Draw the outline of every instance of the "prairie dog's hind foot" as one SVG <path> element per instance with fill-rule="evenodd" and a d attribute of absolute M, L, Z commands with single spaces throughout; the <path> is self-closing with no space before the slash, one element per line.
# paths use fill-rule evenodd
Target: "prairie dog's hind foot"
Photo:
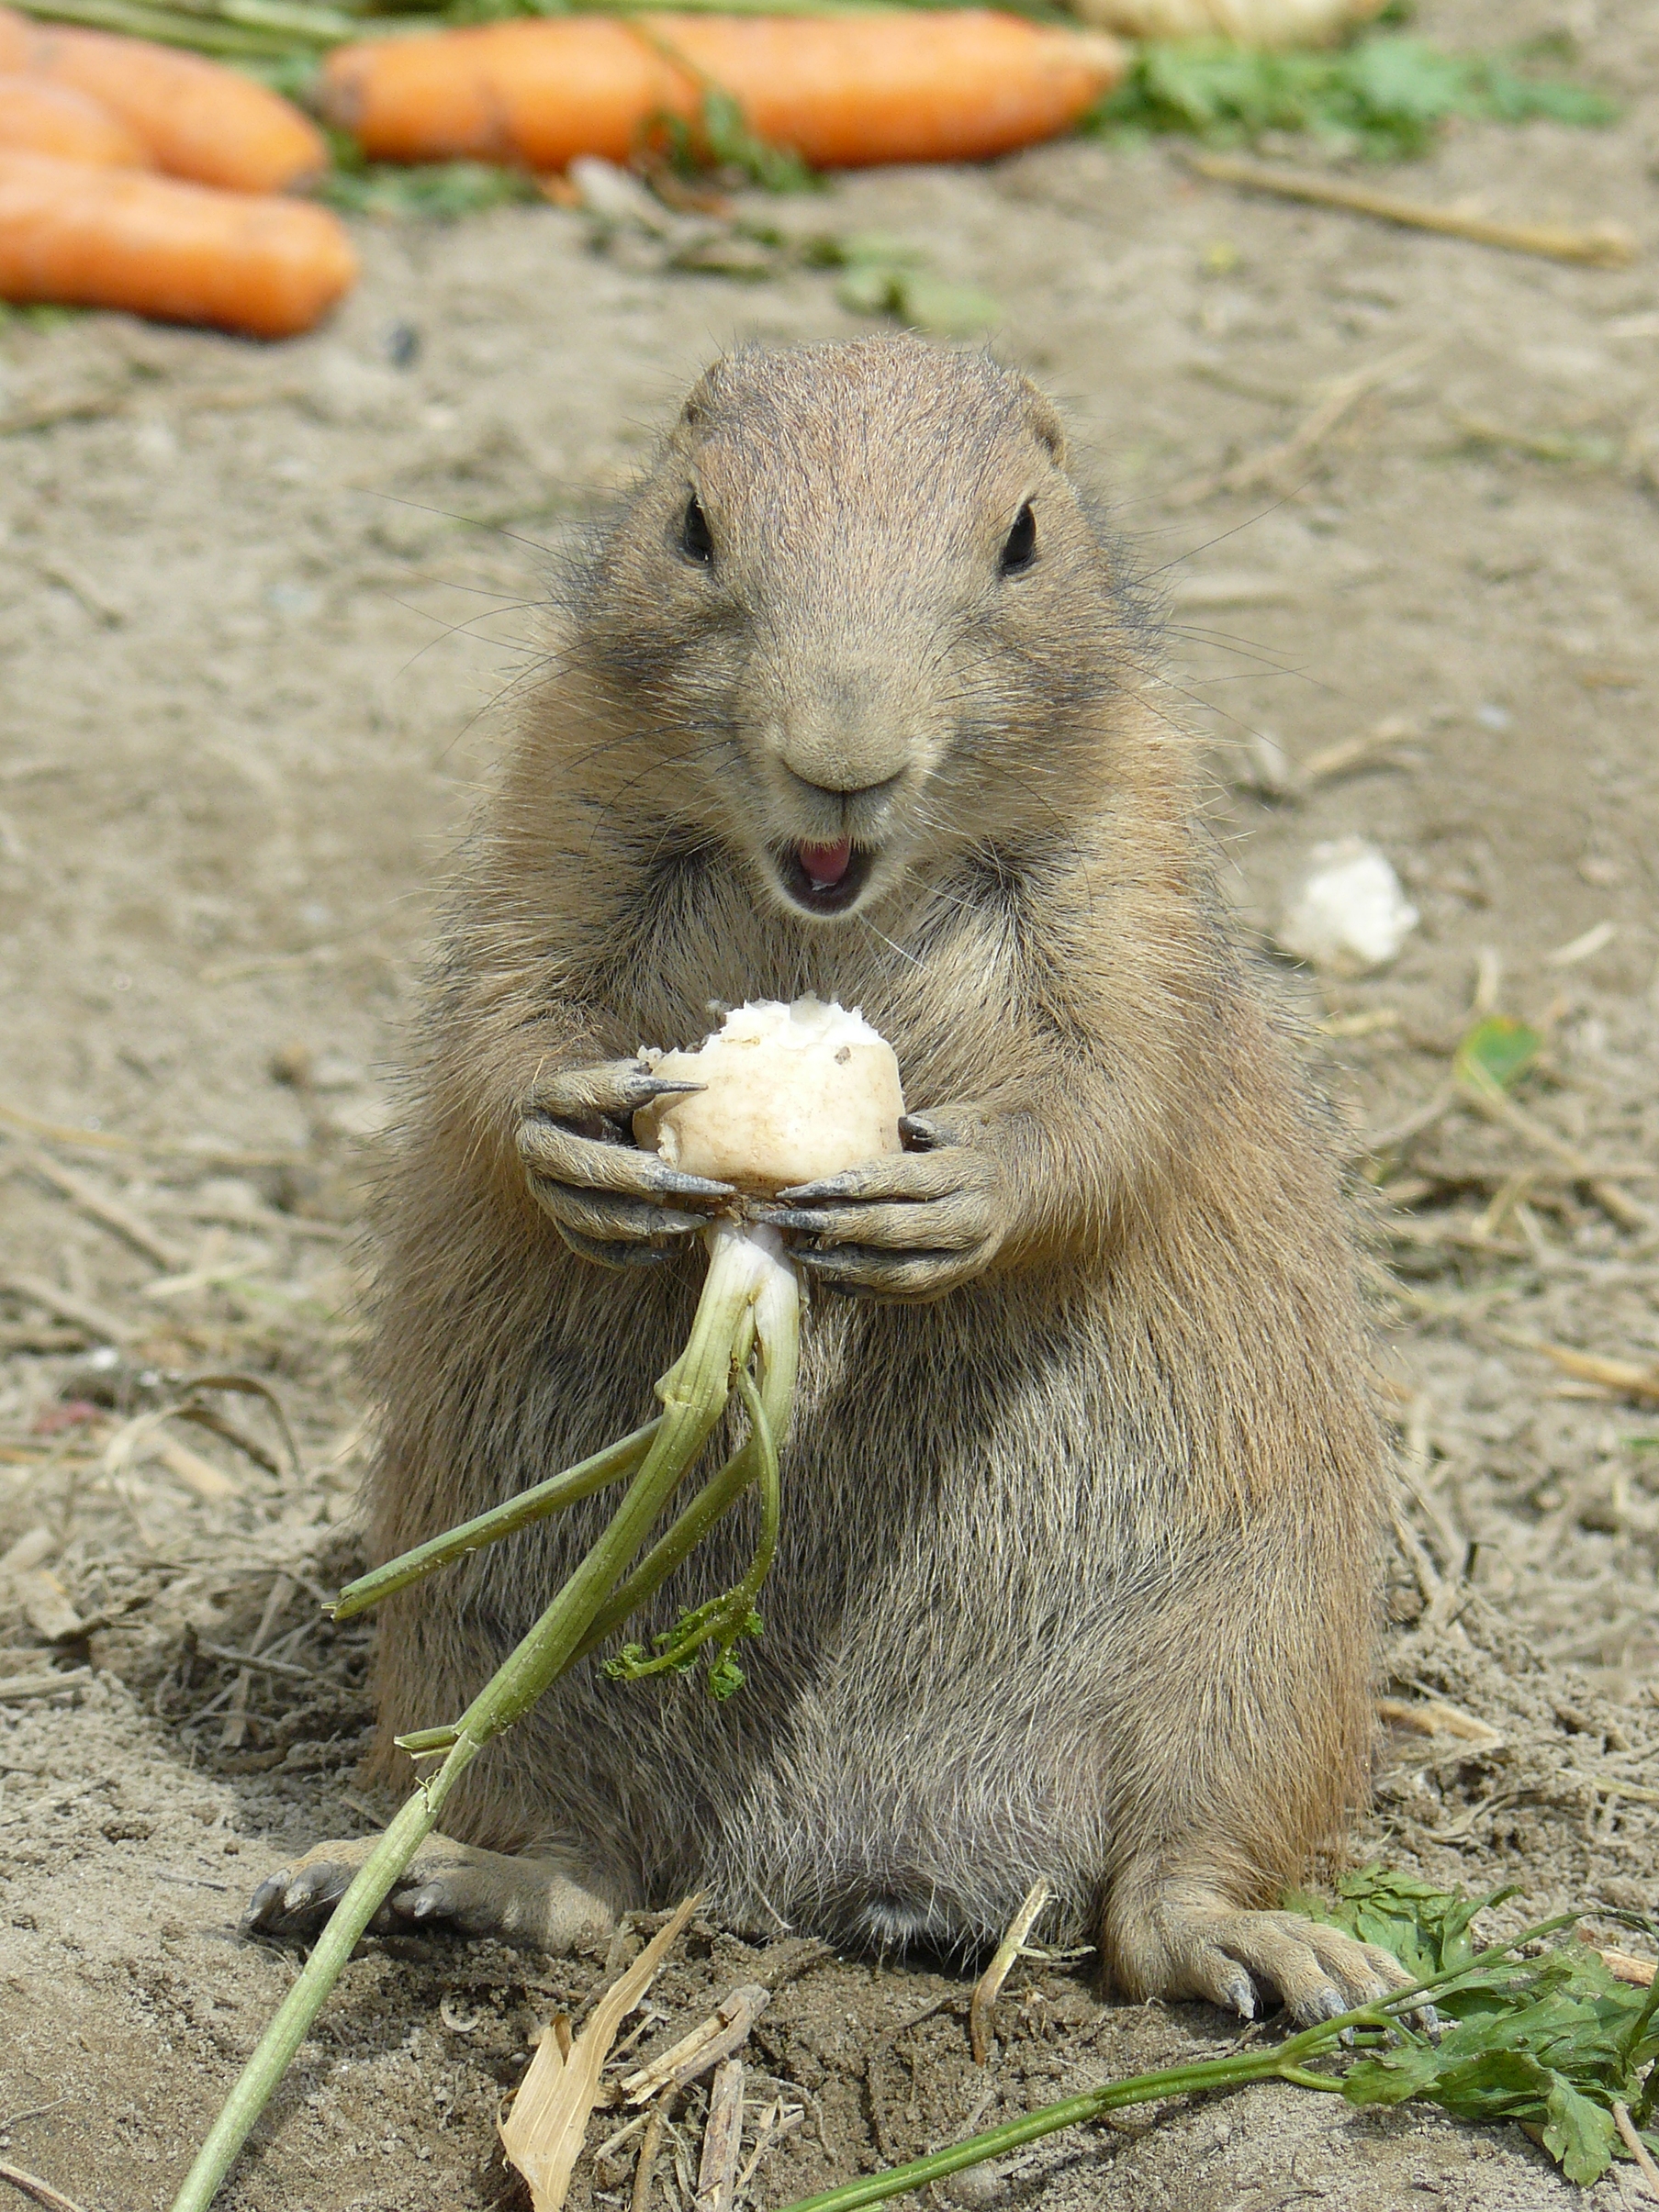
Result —
<path fill-rule="evenodd" d="M 1117 1980 L 1129 1994 L 1204 2000 L 1253 2020 L 1264 1992 L 1276 1994 L 1298 2023 L 1308 2027 L 1409 1985 L 1411 1978 L 1394 1956 L 1340 1929 L 1287 1911 L 1240 1909 L 1216 1894 L 1176 1882 L 1145 1899 L 1133 1911 L 1107 1911 L 1105 1956 Z"/>
<path fill-rule="evenodd" d="M 557 1954 L 609 1931 L 615 1918 L 613 1906 L 566 1875 L 550 1860 L 488 1851 L 434 1833 L 424 1842 L 370 1924 L 375 1933 L 443 1922 L 468 1936 L 489 1936 Z M 242 1925 L 244 1933 L 296 1938 L 314 1932 L 343 1894 L 379 1838 L 319 1843 L 301 1859 L 273 1872 L 256 1888 Z"/>

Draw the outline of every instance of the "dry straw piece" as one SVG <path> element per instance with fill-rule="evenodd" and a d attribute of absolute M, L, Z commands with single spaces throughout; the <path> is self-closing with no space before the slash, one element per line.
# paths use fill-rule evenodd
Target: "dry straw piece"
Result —
<path fill-rule="evenodd" d="M 637 2005 L 701 1901 L 695 1896 L 684 1901 L 633 1962 L 606 1991 L 566 2053 L 555 2032 L 544 2032 L 499 2129 L 505 2154 L 530 2186 L 533 2212 L 561 2212 L 574 2168 L 584 2144 L 587 2123 L 599 2098 L 602 2069 L 623 2017 Z"/>
<path fill-rule="evenodd" d="M 1637 257 L 1636 240 L 1620 226 L 1608 224 L 1577 229 L 1551 225 L 1517 224 L 1420 203 L 1339 178 L 1271 165 L 1235 156 L 1193 153 L 1186 156 L 1187 166 L 1206 178 L 1290 199 L 1368 216 L 1391 224 L 1454 237 L 1504 250 L 1608 268 L 1625 266 Z"/>

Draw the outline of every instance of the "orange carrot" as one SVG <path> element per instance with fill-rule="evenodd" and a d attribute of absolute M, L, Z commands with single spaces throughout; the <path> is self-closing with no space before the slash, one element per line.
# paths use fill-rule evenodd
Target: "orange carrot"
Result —
<path fill-rule="evenodd" d="M 245 192 L 277 192 L 321 173 L 328 165 L 328 149 L 319 132 L 292 104 L 246 76 L 200 57 L 132 37 L 70 27 L 38 27 L 0 7 L 0 69 L 29 72 L 98 99 L 144 143 L 158 167 L 174 175 Z"/>
<path fill-rule="evenodd" d="M 644 23 L 591 17 L 510 20 L 456 31 L 342 46 L 325 63 L 322 97 L 329 119 L 353 131 L 372 157 L 413 161 L 470 156 L 555 170 L 580 153 L 625 160 L 653 114 L 694 117 L 711 84 L 736 97 L 754 133 L 821 166 L 973 160 L 1000 154 L 1069 128 L 1122 73 L 1122 49 L 1106 35 L 1050 28 L 992 11 L 964 10 L 832 18 L 656 15 Z"/>
<path fill-rule="evenodd" d="M 151 168 L 151 156 L 129 129 L 99 103 L 70 87 L 26 74 L 0 73 L 0 150 L 29 151 L 104 166 Z"/>
<path fill-rule="evenodd" d="M 356 279 L 357 256 L 333 214 L 310 203 L 234 193 L 151 175 L 22 152 L 0 151 L 0 299 L 118 308 L 269 339 L 295 334 L 313 326 Z"/>

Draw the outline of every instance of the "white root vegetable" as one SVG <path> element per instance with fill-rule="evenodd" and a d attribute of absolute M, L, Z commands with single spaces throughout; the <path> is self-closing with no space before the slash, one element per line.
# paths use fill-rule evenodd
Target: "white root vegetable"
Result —
<path fill-rule="evenodd" d="M 656 1102 L 634 1116 L 634 1137 L 680 1170 L 725 1181 L 745 1191 L 770 1194 L 901 1150 L 898 1123 L 904 1110 L 897 1063 L 891 1047 L 858 1012 L 807 996 L 790 1004 L 762 1000 L 735 1008 L 700 1049 L 644 1055 L 658 1076 L 700 1083 L 703 1089 Z"/>
<path fill-rule="evenodd" d="M 1148 40 L 1223 37 L 1249 46 L 1271 48 L 1325 44 L 1379 12 L 1384 0 L 1069 0 L 1074 13 L 1092 25 Z"/>

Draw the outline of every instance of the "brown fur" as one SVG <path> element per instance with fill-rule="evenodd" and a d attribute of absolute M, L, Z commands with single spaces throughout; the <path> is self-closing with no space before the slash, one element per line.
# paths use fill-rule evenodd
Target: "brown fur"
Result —
<path fill-rule="evenodd" d="M 1151 704 L 1117 560 L 1069 481 L 1053 412 L 1018 375 L 906 339 L 727 359 L 710 372 L 576 583 L 560 647 L 464 860 L 425 1015 L 399 1164 L 382 1202 L 376 1376 L 385 1413 L 372 1500 L 375 1550 L 389 1555 L 496 1503 L 649 1416 L 652 1381 L 683 1342 L 702 1266 L 682 1239 L 666 1266 L 608 1270 L 571 1252 L 527 1190 L 518 1135 L 549 1077 L 702 1037 L 714 1003 L 815 992 L 860 1008 L 895 1046 L 908 1099 L 986 1163 L 962 1280 L 876 1268 L 877 1300 L 819 1293 L 807 1320 L 779 1552 L 744 1693 L 717 1706 L 690 1681 L 621 1684 L 583 1665 L 468 1776 L 448 1826 L 472 1844 L 527 1856 L 611 1908 L 667 1901 L 700 1884 L 735 1925 L 973 1946 L 999 1933 L 1035 1875 L 1048 1874 L 1124 1988 L 1247 2003 L 1251 1972 L 1310 2013 L 1363 1979 L 1348 1950 L 1264 1908 L 1358 1798 L 1366 1765 L 1382 1475 L 1357 1322 L 1355 1271 L 1326 1135 L 1216 911 L 1190 742 Z M 408 1778 L 391 1736 L 456 1715 L 534 1616 L 604 1516 L 604 1500 L 433 1578 L 386 1609 L 379 1663 L 383 1775 Z M 883 855 L 856 913 L 824 922 L 790 906 L 766 851 L 845 824 Z M 665 1592 L 650 1626 L 722 1588 L 748 1556 L 742 1515 Z M 688 485 L 697 486 L 721 553 L 706 572 L 674 550 Z M 997 575 L 996 553 L 1025 499 L 1038 516 L 1038 561 L 1017 579 Z"/>

